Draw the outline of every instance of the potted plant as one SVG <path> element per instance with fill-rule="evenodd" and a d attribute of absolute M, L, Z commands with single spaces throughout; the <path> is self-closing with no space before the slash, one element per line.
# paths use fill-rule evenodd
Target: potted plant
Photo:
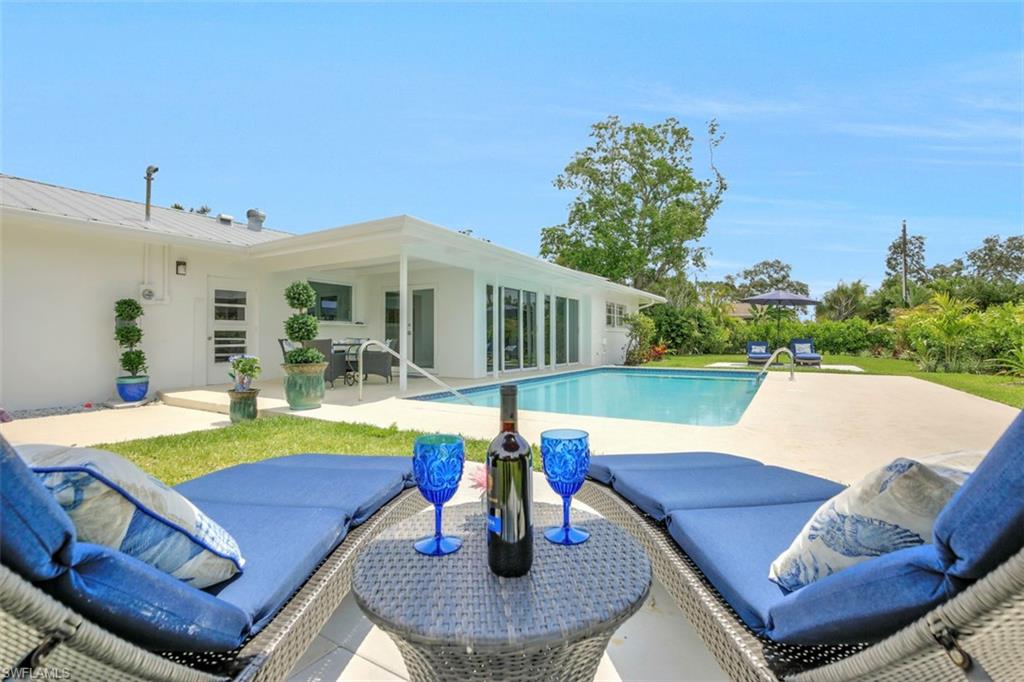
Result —
<path fill-rule="evenodd" d="M 145 353 L 136 347 L 141 343 L 143 333 L 136 320 L 143 315 L 143 306 L 136 300 L 129 297 L 115 301 L 115 339 L 123 351 L 120 358 L 120 366 L 128 374 L 117 378 L 116 382 L 118 395 L 125 402 L 138 402 L 143 400 L 148 392 L 149 376 L 144 374 L 147 370 Z"/>
<path fill-rule="evenodd" d="M 259 378 L 261 371 L 259 357 L 241 354 L 230 356 L 231 368 L 229 375 L 235 383 L 234 387 L 228 391 L 230 399 L 230 419 L 232 423 L 255 420 L 257 414 L 257 397 L 260 389 L 251 386 L 253 380 Z"/>
<path fill-rule="evenodd" d="M 312 409 L 321 406 L 325 391 L 324 372 L 327 366 L 324 356 L 318 349 L 304 346 L 317 337 L 319 328 L 318 320 L 307 311 L 315 305 L 316 292 L 307 281 L 295 281 L 285 289 L 285 298 L 289 307 L 297 311 L 284 324 L 286 336 L 292 344 L 298 346 L 285 352 L 285 362 L 282 366 L 285 372 L 284 386 L 286 399 L 291 409 L 295 410 Z"/>

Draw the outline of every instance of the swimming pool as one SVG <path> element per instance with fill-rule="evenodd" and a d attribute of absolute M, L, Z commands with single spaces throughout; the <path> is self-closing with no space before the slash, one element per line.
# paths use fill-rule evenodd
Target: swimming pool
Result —
<path fill-rule="evenodd" d="M 514 383 L 519 386 L 519 409 L 710 426 L 723 426 L 737 423 L 760 386 L 756 372 L 691 370 L 653 370 L 616 367 L 605 367 L 521 380 L 508 379 L 503 383 Z M 474 405 L 492 407 L 499 406 L 499 383 L 460 390 Z M 461 400 L 450 393 L 431 393 L 414 399 L 463 404 Z"/>

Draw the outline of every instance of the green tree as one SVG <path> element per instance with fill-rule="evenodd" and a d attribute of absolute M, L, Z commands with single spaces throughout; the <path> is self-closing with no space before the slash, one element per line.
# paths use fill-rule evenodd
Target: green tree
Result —
<path fill-rule="evenodd" d="M 908 280 L 920 284 L 928 282 L 928 270 L 925 263 L 925 237 L 920 235 L 908 235 L 907 242 L 907 266 Z M 889 246 L 886 261 L 886 277 L 892 277 L 901 278 L 903 265 L 903 246 L 901 237 L 897 237 Z"/>
<path fill-rule="evenodd" d="M 817 318 L 839 321 L 866 316 L 868 308 L 867 286 L 859 279 L 848 284 L 841 281 L 831 290 L 824 294 L 821 305 L 817 309 Z"/>
<path fill-rule="evenodd" d="M 737 298 L 744 298 L 765 293 L 776 290 L 784 290 L 804 295 L 809 295 L 809 287 L 806 283 L 792 279 L 792 266 L 777 259 L 762 261 L 734 275 L 728 275 L 724 278 L 726 283 L 734 288 Z"/>
<path fill-rule="evenodd" d="M 967 253 L 966 257 L 971 274 L 977 277 L 992 281 L 1009 282 L 1024 282 L 1024 236 L 1011 236 L 1001 241 L 998 235 L 992 235 L 984 239 L 980 247 Z"/>
<path fill-rule="evenodd" d="M 540 255 L 563 266 L 604 276 L 614 281 L 644 289 L 653 288 L 668 277 L 683 273 L 688 266 L 703 267 L 705 250 L 695 244 L 706 233 L 708 221 L 720 205 L 727 182 L 711 162 L 712 178 L 698 179 L 692 167 L 693 135 L 673 117 L 652 126 L 639 123 L 624 124 L 615 115 L 592 126 L 590 146 L 575 154 L 562 173 L 554 181 L 555 187 L 578 192 L 570 206 L 566 223 L 542 229 Z M 722 142 L 716 121 L 709 122 L 708 133 L 711 152 Z"/>

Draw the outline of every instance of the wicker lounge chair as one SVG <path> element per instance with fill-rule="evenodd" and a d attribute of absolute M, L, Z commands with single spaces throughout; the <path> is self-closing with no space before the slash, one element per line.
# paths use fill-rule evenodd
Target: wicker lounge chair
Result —
<path fill-rule="evenodd" d="M 194 681 L 221 680 L 283 680 L 349 591 L 354 561 L 360 550 L 382 530 L 428 506 L 415 489 L 405 489 L 345 535 L 343 541 L 327 553 L 285 603 L 266 615 L 266 624 L 234 650 L 209 653 L 199 652 L 158 653 L 142 648 L 96 624 L 62 603 L 6 565 L 0 565 L 0 666 L 5 672 L 15 668 L 35 668 L 38 674 L 66 671 L 73 679 Z M 222 482 L 213 479 L 210 488 Z M 378 508 L 376 501 L 366 510 Z M 201 492 L 201 484 L 193 489 Z"/>
<path fill-rule="evenodd" d="M 639 455 L 592 457 L 591 477 L 576 498 L 634 535 L 647 550 L 656 576 L 680 606 L 724 670 L 734 680 L 928 680 L 1011 680 L 1024 678 L 1024 556 L 1024 517 L 1019 506 L 990 522 L 1002 536 L 997 546 L 1004 555 L 996 566 L 953 597 L 937 605 L 897 630 L 865 643 L 849 642 L 807 645 L 783 644 L 753 631 L 662 522 L 651 516 L 661 514 L 655 494 L 646 498 L 629 493 L 647 509 L 647 513 L 604 484 L 615 483 L 617 460 Z M 990 467 L 970 492 L 988 494 L 994 486 L 1009 483 L 1008 495 L 1024 496 L 1024 466 L 1024 412 L 1000 440 L 1002 467 L 1011 459 L 1015 474 Z M 683 453 L 653 457 L 691 457 L 693 467 L 708 465 L 748 466 L 749 460 L 711 453 Z M 652 479 L 666 478 L 670 463 L 660 460 L 649 474 Z M 636 486 L 638 478 L 625 472 L 622 482 Z M 982 502 L 970 513 L 975 518 L 986 503 Z M 723 456 L 735 461 L 716 463 L 710 460 Z M 742 469 L 731 468 L 728 478 L 735 478 Z"/>

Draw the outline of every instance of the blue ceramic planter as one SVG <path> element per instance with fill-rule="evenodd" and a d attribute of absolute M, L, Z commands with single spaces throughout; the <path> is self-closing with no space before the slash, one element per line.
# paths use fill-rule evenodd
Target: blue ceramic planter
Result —
<path fill-rule="evenodd" d="M 117 393 L 124 402 L 137 402 L 143 400 L 148 392 L 149 380 L 148 376 L 127 376 L 117 378 Z"/>

